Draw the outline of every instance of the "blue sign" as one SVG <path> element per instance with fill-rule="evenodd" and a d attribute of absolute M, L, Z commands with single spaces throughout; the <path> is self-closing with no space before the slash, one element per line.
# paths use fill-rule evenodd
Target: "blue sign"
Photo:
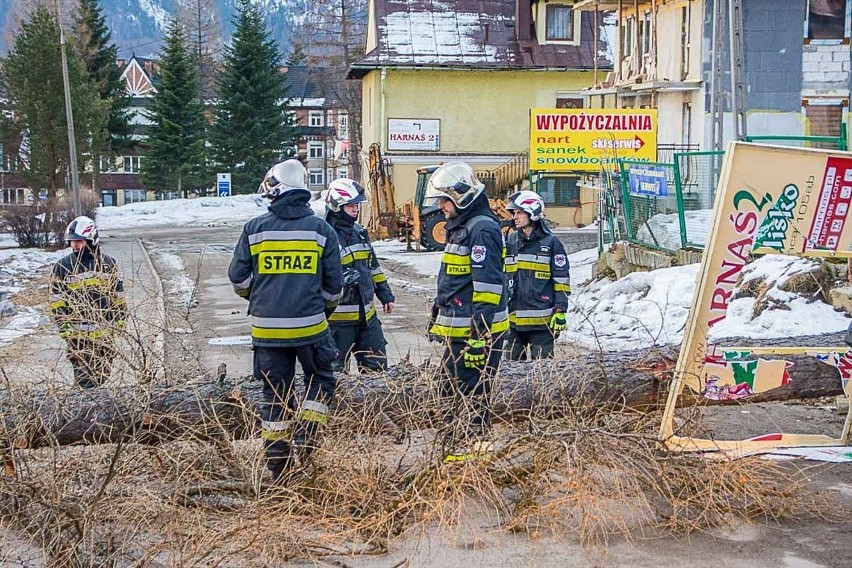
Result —
<path fill-rule="evenodd" d="M 218 173 L 217 176 L 217 195 L 220 197 L 231 197 L 231 173 Z"/>
<path fill-rule="evenodd" d="M 668 169 L 664 167 L 649 165 L 633 165 L 631 164 L 628 171 L 629 192 L 632 194 L 656 197 L 667 197 L 667 181 Z"/>

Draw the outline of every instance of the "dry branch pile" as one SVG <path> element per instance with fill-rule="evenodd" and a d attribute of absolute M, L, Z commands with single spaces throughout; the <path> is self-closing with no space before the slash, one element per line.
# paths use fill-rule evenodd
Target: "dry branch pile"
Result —
<path fill-rule="evenodd" d="M 306 467 L 296 471 L 284 486 L 270 486 L 264 470 L 253 402 L 258 383 L 228 384 L 166 389 L 162 387 L 75 392 L 8 389 L 2 395 L 6 422 L 2 437 L 10 457 L 8 475 L 0 478 L 0 517 L 3 525 L 29 537 L 43 550 L 48 566 L 157 565 L 182 566 L 221 565 L 268 566 L 299 558 L 313 559 L 342 554 L 379 554 L 394 546 L 394 540 L 419 530 L 453 531 L 463 522 L 498 528 L 489 530 L 575 538 L 587 546 L 605 545 L 609 538 L 684 533 L 745 519 L 774 519 L 827 510 L 814 505 L 792 469 L 766 460 L 706 461 L 683 455 L 662 455 L 656 442 L 659 411 L 625 405 L 629 377 L 641 374 L 658 388 L 651 357 L 632 371 L 594 359 L 585 364 L 573 361 L 505 365 L 496 397 L 499 411 L 492 437 L 495 458 L 488 463 L 440 465 L 442 402 L 433 370 L 400 365 L 381 378 L 344 377 L 338 403 L 320 449 Z M 85 432 L 76 440 L 114 443 L 63 447 L 71 430 Z M 682 433 L 697 427 L 693 408 L 679 415 Z M 73 415 L 64 410 L 83 407 L 87 411 Z"/>

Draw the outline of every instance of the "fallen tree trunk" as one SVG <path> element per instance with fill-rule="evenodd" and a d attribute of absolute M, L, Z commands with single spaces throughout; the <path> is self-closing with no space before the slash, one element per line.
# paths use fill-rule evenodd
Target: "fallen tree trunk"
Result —
<path fill-rule="evenodd" d="M 220 375 L 219 380 L 177 387 L 145 386 L 82 390 L 74 387 L 60 389 L 8 388 L 0 392 L 0 414 L 3 418 L 0 447 L 33 448 L 55 445 L 111 443 L 122 441 L 155 444 L 177 439 L 242 439 L 256 431 L 259 423 L 259 404 L 262 400 L 261 383 L 246 379 L 229 381 Z M 665 391 L 676 360 L 676 348 L 652 350 L 588 354 L 565 360 L 504 363 L 495 384 L 494 413 L 507 419 L 521 415 L 556 416 L 584 407 L 593 408 L 608 404 L 622 404 L 634 407 L 657 408 L 665 402 Z M 434 368 L 401 363 L 372 378 L 342 376 L 339 382 L 338 412 L 360 412 L 363 417 L 383 416 L 390 420 L 424 424 L 436 418 L 442 407 Z M 749 401 L 806 398 L 842 394 L 837 370 L 809 356 L 787 357 L 792 363 L 790 384 L 749 399 Z M 841 345 L 842 334 L 786 340 L 787 345 Z M 768 344 L 783 345 L 784 341 L 773 341 Z M 685 402 L 695 401 L 686 394 Z"/>

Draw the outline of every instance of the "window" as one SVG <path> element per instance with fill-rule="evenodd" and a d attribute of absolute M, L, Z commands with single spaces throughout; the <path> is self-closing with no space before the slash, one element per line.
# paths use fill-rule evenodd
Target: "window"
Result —
<path fill-rule="evenodd" d="M 348 171 L 348 167 L 341 167 L 337 169 L 337 177 L 340 178 L 345 178 L 349 177 Z"/>
<path fill-rule="evenodd" d="M 553 177 L 551 178 L 544 178 L 539 181 L 537 185 L 537 190 L 543 199 L 546 205 L 567 206 L 579 206 L 580 202 L 578 182 L 578 178 L 574 177 Z"/>
<path fill-rule="evenodd" d="M 843 113 L 844 103 L 841 101 L 818 101 L 810 100 L 805 107 L 805 114 L 809 127 L 808 135 L 815 136 L 819 136 L 840 137 L 843 124 Z M 833 149 L 838 148 L 836 143 L 825 142 L 827 143 L 810 143 L 810 147 Z"/>
<path fill-rule="evenodd" d="M 309 121 L 308 125 L 311 127 L 320 127 L 324 126 L 324 113 L 321 111 L 309 111 Z"/>
<path fill-rule="evenodd" d="M 641 39 L 642 55 L 651 55 L 652 37 L 652 16 L 651 12 L 646 12 L 643 19 L 641 31 L 642 34 Z"/>
<path fill-rule="evenodd" d="M 159 192 L 159 200 L 171 200 L 178 199 L 179 195 L 178 191 L 174 190 L 164 191 Z"/>
<path fill-rule="evenodd" d="M 692 112 L 691 103 L 685 102 L 682 106 L 682 143 L 687 146 L 689 146 L 691 141 L 691 134 Z"/>
<path fill-rule="evenodd" d="M 324 185 L 324 180 L 323 169 L 319 168 L 320 169 L 309 169 L 308 171 L 309 179 L 308 183 L 312 186 L 320 186 Z"/>
<path fill-rule="evenodd" d="M 308 142 L 307 148 L 308 150 L 308 158 L 310 159 L 323 158 L 324 154 L 323 143 L 318 141 Z"/>
<path fill-rule="evenodd" d="M 101 173 L 112 172 L 116 172 L 118 169 L 118 165 L 116 157 L 112 156 L 99 156 L 99 170 Z"/>
<path fill-rule="evenodd" d="M 580 109 L 584 108 L 583 99 L 581 98 L 565 97 L 561 97 L 557 96 L 556 101 L 556 108 L 567 109 Z"/>
<path fill-rule="evenodd" d="M 140 171 L 140 156 L 125 156 L 123 162 L 123 171 L 127 173 L 131 173 Z"/>
<path fill-rule="evenodd" d="M 809 0 L 808 4 L 807 27 L 807 39 L 842 39 L 847 36 L 847 20 L 846 16 L 847 6 L 847 0 Z"/>
<path fill-rule="evenodd" d="M 633 55 L 635 27 L 635 19 L 631 17 L 627 19 L 624 28 L 622 51 L 622 57 L 626 58 Z"/>
<path fill-rule="evenodd" d="M 573 7 L 566 5 L 546 5 L 545 32 L 545 37 L 546 41 L 574 41 Z"/>
<path fill-rule="evenodd" d="M 348 132 L 348 114 L 345 112 L 341 112 L 338 116 L 338 134 L 337 132 L 338 137 L 344 137 Z"/>
<path fill-rule="evenodd" d="M 139 189 L 124 189 L 124 200 L 125 204 L 135 203 L 139 202 L 143 202 L 147 200 L 146 191 Z"/>
<path fill-rule="evenodd" d="M 689 60 L 690 54 L 689 50 L 690 34 L 690 23 L 691 13 L 690 9 L 691 3 L 687 3 L 681 10 L 681 62 L 681 78 L 686 79 L 689 74 Z"/>

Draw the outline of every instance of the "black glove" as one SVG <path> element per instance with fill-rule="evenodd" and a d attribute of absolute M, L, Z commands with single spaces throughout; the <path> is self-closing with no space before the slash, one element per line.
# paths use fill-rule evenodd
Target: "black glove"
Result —
<path fill-rule="evenodd" d="M 433 304 L 429 320 L 427 324 L 426 332 L 428 337 L 430 341 L 440 341 L 441 338 L 430 332 L 432 328 L 436 323 L 438 314 L 439 314 L 439 309 L 437 305 Z"/>

